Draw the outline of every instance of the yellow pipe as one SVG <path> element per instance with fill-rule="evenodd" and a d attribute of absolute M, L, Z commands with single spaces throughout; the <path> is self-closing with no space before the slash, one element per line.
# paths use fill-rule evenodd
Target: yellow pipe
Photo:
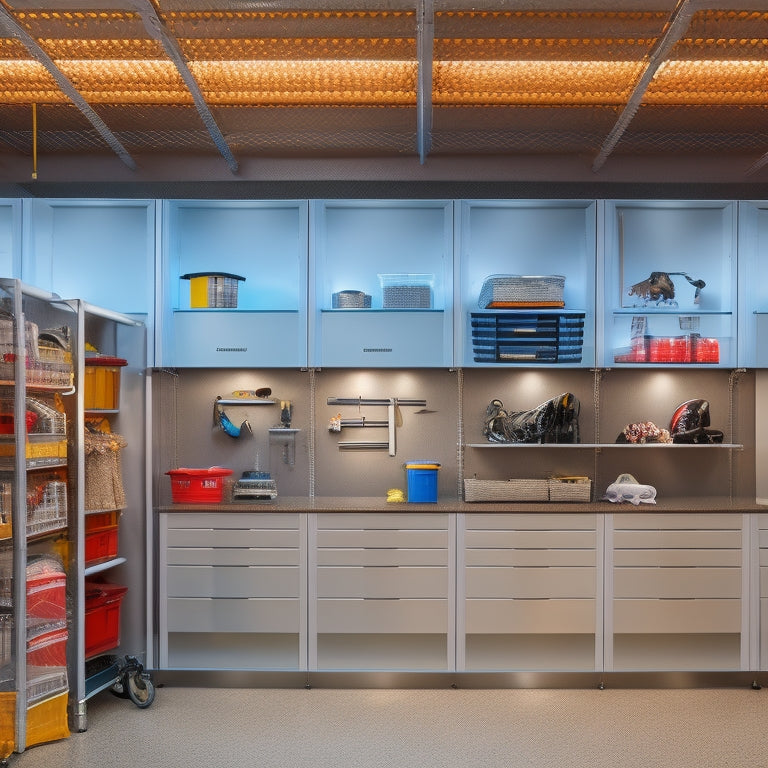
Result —
<path fill-rule="evenodd" d="M 37 179 L 37 114 L 36 103 L 32 103 L 32 123 L 33 130 L 32 141 L 33 163 L 32 178 L 33 180 Z"/>

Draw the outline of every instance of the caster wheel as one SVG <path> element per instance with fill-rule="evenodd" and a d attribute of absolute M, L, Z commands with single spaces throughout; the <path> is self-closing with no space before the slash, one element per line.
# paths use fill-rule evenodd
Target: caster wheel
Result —
<path fill-rule="evenodd" d="M 127 690 L 128 697 L 138 708 L 147 708 L 153 703 L 155 696 L 155 689 L 152 681 L 141 672 L 136 671 L 126 676 L 124 686 Z"/>

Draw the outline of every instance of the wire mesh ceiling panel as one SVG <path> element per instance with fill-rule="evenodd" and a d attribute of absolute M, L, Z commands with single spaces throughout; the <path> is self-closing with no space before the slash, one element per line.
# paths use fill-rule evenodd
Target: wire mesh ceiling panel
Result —
<path fill-rule="evenodd" d="M 423 134 L 417 120 L 427 114 L 429 155 L 641 155 L 739 153 L 754 160 L 768 150 L 768 12 L 755 0 L 751 10 L 707 10 L 703 0 L 594 0 L 590 3 L 523 0 L 352 0 L 262 1 L 102 0 L 4 0 L 0 6 L 0 154 L 30 155 L 35 145 L 43 153 L 108 155 L 112 153 L 214 156 L 223 149 L 241 157 L 414 157 Z M 429 8 L 430 61 L 419 61 L 420 13 Z"/>

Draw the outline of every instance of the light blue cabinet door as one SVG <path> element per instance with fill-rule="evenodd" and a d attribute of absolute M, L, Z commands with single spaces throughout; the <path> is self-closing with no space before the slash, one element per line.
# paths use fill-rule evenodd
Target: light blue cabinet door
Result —
<path fill-rule="evenodd" d="M 734 367 L 737 359 L 737 260 L 736 203 L 731 201 L 632 201 L 607 201 L 605 217 L 605 258 L 603 289 L 604 327 L 598 364 L 607 367 L 627 365 L 679 366 L 684 365 Z"/>
<path fill-rule="evenodd" d="M 256 366 L 261 367 L 305 367 L 307 363 L 307 202 L 291 200 L 255 201 L 165 201 L 163 212 L 163 224 L 162 365 L 216 367 Z M 191 275 L 201 275 L 204 282 L 217 273 L 238 277 L 235 301 L 220 302 L 214 298 L 201 302 L 193 299 Z"/>
<path fill-rule="evenodd" d="M 90 303 L 123 313 L 150 316 L 154 313 L 155 279 L 155 202 L 147 200 L 61 200 L 24 200 L 25 240 L 22 275 L 24 281 L 55 293 L 64 298 L 80 298 Z"/>
<path fill-rule="evenodd" d="M 312 365 L 346 367 L 451 367 L 453 360 L 453 202 L 440 200 L 333 200 L 313 201 L 311 211 L 310 361 Z M 358 309 L 333 309 L 350 305 L 340 301 L 350 291 L 366 297 Z"/>
<path fill-rule="evenodd" d="M 20 276 L 21 219 L 21 201 L 9 199 L 0 199 L 0 277 L 16 277 Z"/>
<path fill-rule="evenodd" d="M 454 314 L 457 364 L 469 367 L 531 365 L 592 367 L 595 359 L 595 275 L 597 247 L 597 203 L 589 200 L 463 200 L 457 223 L 457 308 Z M 512 276 L 544 279 L 536 282 L 551 282 L 556 275 L 564 279 L 560 295 L 554 298 L 564 304 L 562 311 L 577 314 L 579 334 L 577 349 L 570 343 L 573 331 L 570 317 L 562 317 L 559 309 L 535 307 L 540 295 L 533 295 L 526 289 L 512 302 L 499 295 L 505 307 L 489 309 L 484 286 L 492 286 L 491 298 L 500 280 L 508 282 Z M 486 323 L 495 324 L 497 314 L 502 326 L 489 332 Z M 524 328 L 521 334 L 502 327 L 509 324 L 515 329 Z M 525 349 L 520 347 L 521 338 L 525 340 Z M 564 330 L 568 341 L 561 342 Z M 477 322 L 483 326 L 478 333 Z"/>
<path fill-rule="evenodd" d="M 739 251 L 739 343 L 738 366 L 768 368 L 768 201 L 743 201 L 739 204 L 739 231 L 738 235 Z"/>

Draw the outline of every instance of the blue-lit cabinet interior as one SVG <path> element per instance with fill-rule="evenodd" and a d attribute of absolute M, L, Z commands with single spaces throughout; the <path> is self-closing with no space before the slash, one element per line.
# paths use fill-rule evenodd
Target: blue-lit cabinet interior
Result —
<path fill-rule="evenodd" d="M 20 277 L 25 283 L 53 292 L 66 299 L 76 297 L 98 306 L 108 307 L 114 311 L 150 317 L 155 306 L 155 200 L 101 200 L 35 199 L 23 201 L 24 250 Z"/>
<path fill-rule="evenodd" d="M 270 367 L 299 367 L 307 365 L 307 201 L 167 201 L 164 208 L 163 310 L 160 360 L 164 366 L 228 367 L 247 366 Z M 236 287 L 223 302 L 212 296 L 201 305 L 192 301 L 192 275 L 213 281 L 222 275 Z"/>
<path fill-rule="evenodd" d="M 749 367 L 768 368 L 768 202 L 744 201 L 739 203 L 739 262 L 740 284 L 743 288 L 743 295 L 739 307 L 739 365 Z"/>
<path fill-rule="evenodd" d="M 310 365 L 332 367 L 447 367 L 452 365 L 453 255 L 453 203 L 449 201 L 342 201 L 315 201 L 312 206 L 312 275 L 310 339 Z"/>
<path fill-rule="evenodd" d="M 594 328 L 597 204 L 593 201 L 461 201 L 457 210 L 457 310 L 454 315 L 456 344 L 455 363 L 461 366 L 481 366 L 548 365 L 589 367 L 594 365 Z M 562 306 L 555 308 L 543 306 L 554 302 L 529 300 L 533 294 L 524 287 L 502 292 L 510 276 L 541 279 L 545 282 L 555 275 L 564 279 L 558 293 Z M 500 300 L 489 302 L 485 290 L 487 280 L 492 289 L 489 297 Z"/>
<path fill-rule="evenodd" d="M 602 289 L 604 313 L 599 362 L 600 366 L 679 365 L 734 367 L 737 363 L 737 204 L 733 202 L 709 201 L 692 202 L 670 201 L 612 201 L 606 203 L 604 278 Z"/>

